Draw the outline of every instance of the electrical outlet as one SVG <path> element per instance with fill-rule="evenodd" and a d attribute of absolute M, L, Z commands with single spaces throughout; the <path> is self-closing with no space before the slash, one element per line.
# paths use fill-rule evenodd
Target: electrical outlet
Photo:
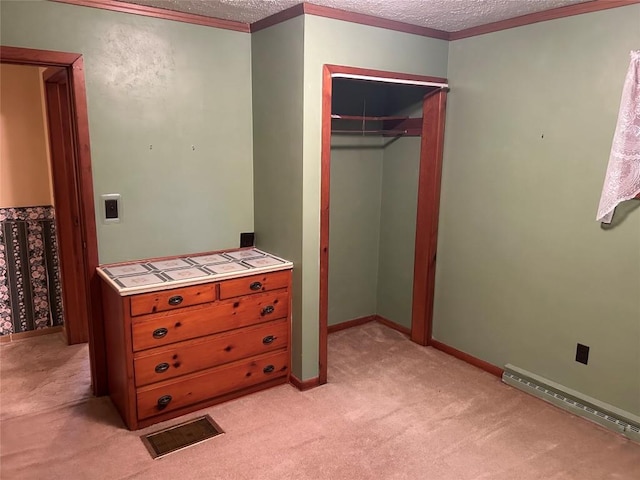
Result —
<path fill-rule="evenodd" d="M 576 351 L 576 355 L 575 360 L 580 363 L 582 363 L 586 365 L 588 364 L 588 360 L 590 347 L 579 343 L 577 345 Z"/>
<path fill-rule="evenodd" d="M 120 194 L 101 194 L 102 206 L 102 222 L 106 224 L 113 223 L 120 223 L 122 214 L 121 203 L 121 198 Z"/>
<path fill-rule="evenodd" d="M 116 219 L 119 217 L 118 212 L 118 201 L 115 199 L 107 199 L 109 200 L 105 200 L 105 217 L 107 220 L 112 219 Z"/>
<path fill-rule="evenodd" d="M 240 236 L 240 247 L 251 247 L 255 246 L 255 236 L 254 232 L 249 232 L 245 233 L 241 233 Z"/>

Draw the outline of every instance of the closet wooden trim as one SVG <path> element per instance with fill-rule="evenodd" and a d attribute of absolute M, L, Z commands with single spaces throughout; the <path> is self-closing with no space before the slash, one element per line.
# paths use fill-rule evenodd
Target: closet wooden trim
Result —
<path fill-rule="evenodd" d="M 437 94 L 426 96 L 424 100 L 423 113 L 423 127 L 421 143 L 421 157 L 419 173 L 418 202 L 417 210 L 415 252 L 412 319 L 411 340 L 422 345 L 429 345 L 431 338 L 435 280 L 436 258 L 442 163 L 447 91 L 441 88 Z"/>
<path fill-rule="evenodd" d="M 375 315 L 366 316 L 357 318 L 333 325 L 329 325 L 327 330 L 329 334 L 337 332 L 343 330 L 363 325 L 371 322 L 376 320 L 377 316 Z"/>
<path fill-rule="evenodd" d="M 387 327 L 397 331 L 405 335 L 410 336 L 411 334 L 411 329 L 383 317 L 379 315 L 375 315 L 375 321 Z"/>
<path fill-rule="evenodd" d="M 320 385 L 327 383 L 328 357 L 327 345 L 328 337 L 328 290 L 329 282 L 328 271 L 329 259 L 328 255 L 329 239 L 329 211 L 330 179 L 331 140 L 332 80 L 331 73 L 336 66 L 324 65 L 323 70 L 322 128 L 321 165 L 320 218 L 320 274 L 319 297 L 319 373 L 318 380 Z"/>
<path fill-rule="evenodd" d="M 440 182 L 445 123 L 444 119 L 447 90 L 441 88 L 435 93 L 425 95 L 423 110 L 422 139 L 421 144 L 418 213 L 418 221 L 416 227 L 416 257 L 413 274 L 418 276 L 419 286 L 414 285 L 414 292 L 411 339 L 415 342 L 425 345 L 430 340 L 432 319 L 433 293 L 435 274 L 435 248 L 437 240 L 437 227 L 440 191 Z M 434 82 L 448 84 L 447 78 L 424 76 L 324 64 L 323 71 L 322 126 L 321 141 L 320 231 L 319 337 L 319 385 L 327 383 L 328 296 L 330 186 L 332 74 L 343 73 L 384 78 Z M 424 237 L 428 232 L 432 232 L 426 244 Z M 424 260 L 428 258 L 432 258 L 431 263 Z M 419 261 L 425 262 L 418 266 Z"/>
<path fill-rule="evenodd" d="M 364 68 L 326 64 L 325 67 L 329 70 L 330 74 L 345 74 L 362 76 L 404 80 L 416 82 L 424 82 L 448 84 L 448 79 L 443 77 L 438 77 L 385 71 Z"/>
<path fill-rule="evenodd" d="M 124 1 L 102 0 L 51 0 L 57 3 L 62 3 L 114 11 L 174 21 L 242 32 L 247 33 L 251 32 L 249 24 L 240 22 L 199 15 L 173 11 L 167 9 L 152 7 L 130 3 Z"/>

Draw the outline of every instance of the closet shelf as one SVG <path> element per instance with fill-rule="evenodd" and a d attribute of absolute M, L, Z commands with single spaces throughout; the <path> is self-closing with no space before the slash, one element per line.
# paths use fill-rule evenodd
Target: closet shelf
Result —
<path fill-rule="evenodd" d="M 368 116 L 332 114 L 332 133 L 339 134 L 370 135 L 395 136 L 421 136 L 423 117 L 391 116 Z"/>

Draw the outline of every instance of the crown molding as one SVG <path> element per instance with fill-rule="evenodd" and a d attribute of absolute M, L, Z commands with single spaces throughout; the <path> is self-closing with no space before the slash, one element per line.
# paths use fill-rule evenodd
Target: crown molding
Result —
<path fill-rule="evenodd" d="M 170 10 L 111 0 L 50 0 L 54 2 L 95 8 L 145 16 L 162 19 L 211 27 L 224 29 L 246 33 L 250 32 L 250 24 L 205 16 L 172 11 Z"/>
<path fill-rule="evenodd" d="M 304 13 L 307 14 L 375 27 L 407 33 L 433 38 L 445 40 L 449 39 L 449 32 L 387 19 L 365 14 L 350 12 L 338 9 L 316 5 L 308 2 L 304 2 Z"/>
<path fill-rule="evenodd" d="M 466 38 L 513 28 L 527 25 L 581 14 L 588 13 L 640 3 L 640 0 L 592 0 L 587 2 L 557 8 L 525 15 L 509 19 L 478 26 L 450 33 L 449 40 L 453 41 Z"/>
<path fill-rule="evenodd" d="M 321 6 L 306 2 L 303 2 L 251 24 L 251 33 L 256 32 L 304 14 L 317 16 L 391 30 L 423 36 L 445 40 L 449 39 L 449 33 L 444 31 L 414 25 L 364 14 L 356 13 L 329 7 Z"/>
<path fill-rule="evenodd" d="M 259 31 L 291 19 L 305 14 L 305 3 L 300 3 L 289 8 L 274 14 L 250 24 L 250 29 L 251 33 Z"/>
<path fill-rule="evenodd" d="M 449 32 L 363 14 L 303 2 L 251 24 L 145 6 L 114 0 L 49 0 L 54 2 L 109 10 L 224 29 L 248 33 L 256 32 L 304 14 L 317 16 L 438 39 L 452 41 L 560 18 L 630 5 L 639 4 L 640 0 L 591 0 L 586 2 L 534 13 L 453 32 Z"/>

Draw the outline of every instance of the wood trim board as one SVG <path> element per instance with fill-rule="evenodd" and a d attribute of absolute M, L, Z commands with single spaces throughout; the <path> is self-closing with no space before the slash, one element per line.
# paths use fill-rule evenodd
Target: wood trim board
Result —
<path fill-rule="evenodd" d="M 331 135 L 332 69 L 330 65 L 323 65 L 322 113 L 322 127 L 321 166 L 320 217 L 320 274 L 319 299 L 319 384 L 327 383 L 327 366 L 328 352 L 327 348 L 328 322 L 329 250 L 329 227 L 330 185 Z"/>
<path fill-rule="evenodd" d="M 298 379 L 295 375 L 290 375 L 289 380 L 291 384 L 300 391 L 304 391 L 320 386 L 321 384 L 319 377 L 315 377 L 310 379 L 304 380 L 305 381 Z"/>
<path fill-rule="evenodd" d="M 587 2 L 560 7 L 544 11 L 529 14 L 513 18 L 478 26 L 449 33 L 449 40 L 452 41 L 499 31 L 546 21 L 582 14 L 588 13 L 640 3 L 640 0 L 593 0 Z"/>
<path fill-rule="evenodd" d="M 375 321 L 387 327 L 397 331 L 407 336 L 411 337 L 411 329 L 383 317 L 379 315 L 375 315 Z"/>
<path fill-rule="evenodd" d="M 122 1 L 106 0 L 50 0 L 55 2 L 114 11 L 180 22 L 247 33 L 251 32 L 249 24 L 245 23 L 193 14 L 178 12 L 166 9 L 139 5 Z"/>
<path fill-rule="evenodd" d="M 370 26 L 422 36 L 444 40 L 449 40 L 449 33 L 445 31 L 435 29 L 406 23 L 365 14 L 350 12 L 334 8 L 316 5 L 312 3 L 304 2 L 304 14 L 306 14 Z"/>
<path fill-rule="evenodd" d="M 328 325 L 327 330 L 329 334 L 333 333 L 365 324 L 376 320 L 378 316 L 374 315 L 365 316 L 357 318 L 336 324 L 332 325 Z"/>
<path fill-rule="evenodd" d="M 60 68 L 58 73 L 46 79 L 44 85 L 52 177 L 55 200 L 55 218 L 62 282 L 66 338 L 69 344 L 85 343 L 88 339 L 88 294 L 84 263 L 82 234 L 76 221 L 80 216 L 80 207 L 77 193 L 76 158 L 77 158 L 72 121 L 72 111 L 70 95 L 70 76 L 67 68 Z"/>
<path fill-rule="evenodd" d="M 64 328 L 61 324 L 60 326 L 49 327 L 41 329 L 9 334 L 0 336 L 0 344 L 6 344 L 24 339 L 63 332 L 64 335 Z"/>
<path fill-rule="evenodd" d="M 304 4 L 300 3 L 270 16 L 250 24 L 250 31 L 253 33 L 270 27 L 286 21 L 304 14 Z"/>
<path fill-rule="evenodd" d="M 411 340 L 422 345 L 428 345 L 431 337 L 434 295 L 438 226 L 443 152 L 447 93 L 446 89 L 439 89 L 437 93 L 424 95 L 423 117 L 418 185 L 418 197 L 416 221 L 415 250 Z"/>
<path fill-rule="evenodd" d="M 56 2 L 115 11 L 150 17 L 242 32 L 251 33 L 265 29 L 304 14 L 322 17 L 432 38 L 451 41 L 555 19 L 640 3 L 640 0 L 591 0 L 586 2 L 533 13 L 513 18 L 452 32 L 425 27 L 389 19 L 322 6 L 307 2 L 303 2 L 287 9 L 250 24 L 206 16 L 180 12 L 165 9 L 134 4 L 123 1 L 107 0 L 50 0 Z"/>
<path fill-rule="evenodd" d="M 326 68 L 328 68 L 331 75 L 336 74 L 343 74 L 354 75 L 364 77 L 376 77 L 393 80 L 395 79 L 408 81 L 437 83 L 448 84 L 448 78 L 414 74 L 410 74 L 398 72 L 393 72 L 367 68 L 363 68 L 348 66 L 329 64 L 325 64 Z"/>
<path fill-rule="evenodd" d="M 465 362 L 475 366 L 491 374 L 501 378 L 504 370 L 490 363 L 468 354 L 436 340 L 430 339 L 429 346 L 455 357 Z"/>

